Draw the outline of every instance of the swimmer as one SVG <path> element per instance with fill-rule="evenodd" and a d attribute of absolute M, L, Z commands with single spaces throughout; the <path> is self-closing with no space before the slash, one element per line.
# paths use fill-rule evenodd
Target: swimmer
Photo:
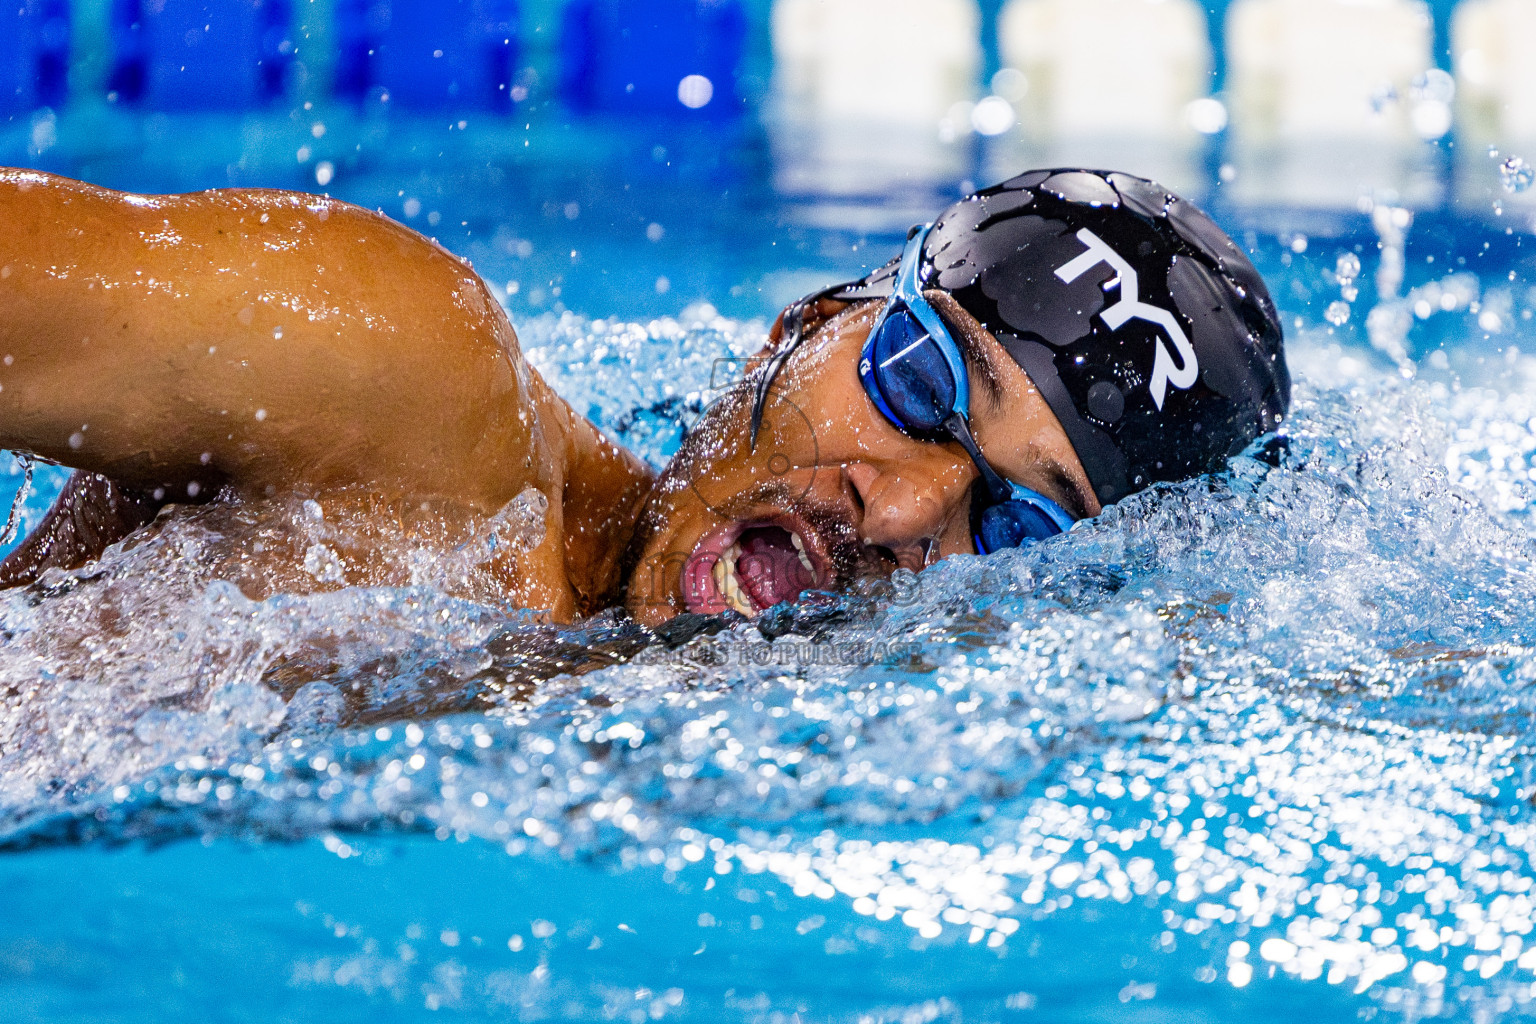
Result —
<path fill-rule="evenodd" d="M 180 196 L 131 196 L 32 171 L 0 173 L 0 445 L 80 470 L 53 513 L 0 568 L 0 583 L 27 584 L 49 566 L 79 566 L 171 505 L 211 501 L 236 506 L 296 496 L 363 537 L 341 574 L 347 584 L 406 585 L 412 568 L 369 555 L 368 535 L 453 549 L 531 492 L 544 516 L 535 544 L 504 548 L 489 563 L 502 600 L 566 622 L 619 603 L 646 626 L 686 612 L 756 614 L 775 604 L 960 553 L 987 552 L 1046 540 L 1146 486 L 1209 473 L 1285 417 L 1290 392 L 1277 313 L 1253 265 L 1202 212 L 1150 182 L 1124 173 L 1034 171 L 964 199 L 911 233 L 900 256 L 862 280 L 821 290 L 785 310 L 739 386 L 708 410 L 660 478 L 572 410 L 524 360 L 507 315 L 465 261 L 382 215 L 327 198 L 269 190 L 223 190 Z M 320 585 L 294 568 L 295 550 L 278 544 L 241 551 L 238 582 L 252 596 Z"/>
<path fill-rule="evenodd" d="M 662 474 L 632 542 L 628 606 L 642 622 L 686 611 L 755 614 L 807 590 L 841 590 L 859 576 L 921 569 L 951 554 L 994 551 L 1048 539 L 1138 490 L 1215 471 L 1258 436 L 1278 428 L 1289 408 L 1290 386 L 1277 310 L 1253 264 L 1203 212 L 1149 181 L 1126 174 L 1062 170 L 1029 172 L 951 205 L 932 225 L 913 227 L 902 255 L 862 281 L 830 287 L 793 304 L 775 324 L 755 379 L 709 412 Z"/>

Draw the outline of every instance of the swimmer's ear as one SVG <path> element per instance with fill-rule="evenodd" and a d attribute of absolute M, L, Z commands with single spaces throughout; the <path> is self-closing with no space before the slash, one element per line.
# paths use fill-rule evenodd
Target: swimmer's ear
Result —
<path fill-rule="evenodd" d="M 754 362 L 766 356 L 776 349 L 783 337 L 785 317 L 791 307 L 785 307 L 776 318 L 771 326 L 764 346 L 750 358 Z"/>
<path fill-rule="evenodd" d="M 802 338 L 809 335 L 824 323 L 848 307 L 852 303 L 826 298 L 820 298 L 803 305 L 800 315 Z M 745 369 L 749 372 L 777 352 L 783 340 L 786 318 L 796 306 L 802 305 L 802 300 L 786 307 L 777 317 L 771 327 L 764 345 L 760 350 L 748 358 Z"/>
<path fill-rule="evenodd" d="M 838 311 L 846 307 L 848 303 L 829 298 L 845 289 L 847 285 L 836 285 L 802 298 L 781 313 L 765 347 L 753 358 L 748 360 L 745 380 L 756 372 L 757 378 L 751 411 L 749 441 L 754 450 L 761 426 L 765 407 L 772 384 L 787 360 L 805 337 Z"/>
<path fill-rule="evenodd" d="M 757 351 L 746 358 L 742 365 L 742 379 L 748 378 L 774 356 L 781 344 L 784 334 L 784 325 L 786 317 L 794 307 L 793 303 L 778 314 L 772 325 L 763 346 Z"/>

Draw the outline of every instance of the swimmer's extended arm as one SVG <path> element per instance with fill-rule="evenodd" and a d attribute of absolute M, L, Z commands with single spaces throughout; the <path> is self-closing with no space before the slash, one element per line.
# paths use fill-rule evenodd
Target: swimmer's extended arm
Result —
<path fill-rule="evenodd" d="M 404 494 L 449 496 L 494 509 L 563 458 L 573 417 L 523 361 L 506 315 L 469 267 L 440 246 L 374 212 L 322 197 L 268 190 L 222 190 L 182 196 L 136 197 L 32 171 L 0 170 L 0 447 L 24 450 L 143 489 L 166 488 L 168 498 L 227 482 L 249 493 L 365 484 Z"/>

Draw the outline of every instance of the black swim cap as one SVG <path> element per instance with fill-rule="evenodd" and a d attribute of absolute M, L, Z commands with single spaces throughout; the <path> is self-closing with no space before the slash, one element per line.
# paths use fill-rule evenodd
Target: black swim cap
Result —
<path fill-rule="evenodd" d="M 1125 173 L 1076 170 L 1031 171 L 955 203 L 940 215 L 923 247 L 923 283 L 947 292 L 991 333 L 1030 376 L 1066 431 L 1102 503 L 1108 504 L 1159 481 L 1177 481 L 1218 469 L 1256 437 L 1277 427 L 1289 409 L 1290 385 L 1278 315 L 1264 283 L 1249 260 L 1205 213 L 1154 183 Z M 895 263 L 852 285 L 822 293 L 839 300 L 885 297 L 891 293 Z"/>

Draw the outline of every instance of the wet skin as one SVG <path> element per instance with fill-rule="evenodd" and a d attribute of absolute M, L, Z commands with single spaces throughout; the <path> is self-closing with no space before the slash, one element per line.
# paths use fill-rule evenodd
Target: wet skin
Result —
<path fill-rule="evenodd" d="M 755 450 L 747 441 L 752 387 L 740 386 L 711 408 L 661 477 L 636 532 L 626 606 L 641 623 L 655 623 L 684 611 L 718 612 L 730 607 L 749 615 L 801 590 L 838 590 L 862 575 L 885 575 L 899 567 L 917 571 L 950 554 L 975 552 L 969 528 L 969 490 L 979 474 L 958 443 L 935 444 L 908 438 L 879 413 L 856 375 L 860 350 L 882 306 L 876 301 L 851 306 L 824 301 L 817 311 L 826 318 L 800 346 L 776 381 Z M 1004 476 L 1050 497 L 1080 517 L 1097 515 L 1101 508 L 1063 429 L 1026 374 L 982 327 L 943 292 L 925 293 L 952 330 L 968 334 L 985 365 L 971 367 L 973 432 L 989 461 Z M 783 326 L 780 320 L 763 353 L 770 352 Z M 989 377 L 997 384 L 995 397 L 981 382 Z"/>
<path fill-rule="evenodd" d="M 779 375 L 756 448 L 747 442 L 751 387 L 737 388 L 708 411 L 660 479 L 571 410 L 524 361 L 507 315 L 465 261 L 380 214 L 326 198 L 271 190 L 223 190 L 180 196 L 133 196 L 31 171 L 0 173 L 0 445 L 104 476 L 154 502 L 312 497 L 327 514 L 355 523 L 362 548 L 403 537 L 419 546 L 455 546 L 530 486 L 548 498 L 545 539 L 530 551 L 508 551 L 491 566 L 504 601 L 565 621 L 623 600 L 638 622 L 653 625 L 684 611 L 754 613 L 778 601 L 973 550 L 968 527 L 969 490 L 977 472 L 958 445 L 913 441 L 882 418 L 858 381 L 856 361 L 881 304 L 820 304 L 806 339 Z M 992 337 L 942 292 L 929 298 L 952 329 L 970 337 L 984 364 L 972 368 L 972 424 L 981 447 L 998 472 L 1085 516 L 1100 509 L 1062 428 L 1029 380 Z M 239 584 L 253 596 L 319 586 L 287 549 L 240 554 Z M 408 567 L 384 562 L 346 580 L 357 585 L 409 583 Z"/>
<path fill-rule="evenodd" d="M 270 190 L 221 190 L 181 196 L 130 196 L 30 170 L 0 173 L 0 447 L 33 453 L 169 501 L 219 494 L 235 501 L 298 493 L 325 508 L 388 517 L 382 527 L 437 539 L 462 537 L 530 486 L 549 500 L 545 537 L 535 549 L 507 554 L 491 567 L 510 603 L 541 610 L 562 622 L 615 601 L 619 559 L 653 479 L 649 470 L 572 411 L 524 361 L 507 315 L 467 264 L 433 242 L 379 214 L 327 198 Z M 289 579 L 291 565 L 247 566 L 243 579 Z M 372 583 L 404 582 L 385 568 Z"/>

